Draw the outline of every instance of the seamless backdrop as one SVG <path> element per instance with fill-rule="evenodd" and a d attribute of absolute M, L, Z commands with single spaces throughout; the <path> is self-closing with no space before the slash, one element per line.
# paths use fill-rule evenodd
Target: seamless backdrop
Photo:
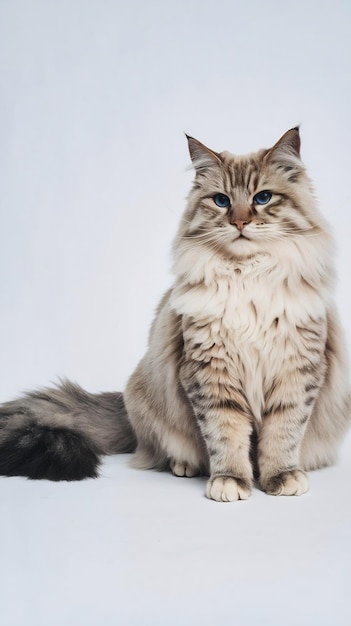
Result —
<path fill-rule="evenodd" d="M 339 280 L 337 294 L 344 323 L 350 322 L 349 274 L 350 256 L 350 96 L 349 45 L 350 9 L 347 0 L 298 2 L 218 0 L 160 1 L 116 0 L 0 1 L 1 141 L 0 195 L 1 368 L 0 397 L 4 400 L 20 391 L 67 375 L 92 390 L 121 388 L 145 348 L 147 332 L 158 299 L 170 283 L 170 247 L 193 175 L 186 171 L 189 161 L 184 131 L 217 150 L 227 149 L 240 154 L 272 145 L 285 130 L 301 122 L 302 155 L 312 177 L 323 210 L 331 224 L 336 237 Z"/>
<path fill-rule="evenodd" d="M 243 153 L 272 145 L 287 129 L 301 123 L 302 155 L 336 239 L 337 301 L 351 348 L 350 243 L 351 228 L 350 133 L 351 88 L 350 55 L 351 4 L 346 0 L 146 0 L 0 0 L 0 402 L 66 375 L 91 391 L 121 389 L 145 349 L 149 327 L 157 302 L 172 280 L 170 248 L 192 179 L 184 131 L 215 149 Z M 20 479 L 1 479 L 2 594 L 0 621 L 8 626 L 72 624 L 173 624 L 220 623 L 257 624 L 348 624 L 350 525 L 349 475 L 351 442 L 348 438 L 338 467 L 315 474 L 311 493 L 300 500 L 271 499 L 257 491 L 251 503 L 221 508 L 203 499 L 203 481 L 176 482 L 171 476 L 131 471 L 124 457 L 106 460 L 101 480 L 77 485 L 32 484 Z"/>

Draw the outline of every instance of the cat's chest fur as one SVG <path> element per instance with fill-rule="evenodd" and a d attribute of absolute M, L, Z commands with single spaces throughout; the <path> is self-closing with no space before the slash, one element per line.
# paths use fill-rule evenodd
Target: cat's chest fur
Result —
<path fill-rule="evenodd" d="M 223 332 L 234 332 L 238 341 L 262 337 L 277 319 L 283 318 L 291 328 L 305 324 L 308 320 L 321 317 L 325 312 L 325 290 L 321 285 L 312 285 L 306 278 L 292 271 L 277 259 L 263 253 L 252 258 L 234 262 L 208 262 L 203 268 L 201 274 L 194 265 L 186 274 L 178 279 L 173 289 L 171 300 L 171 308 L 179 314 L 192 318 L 202 326 L 206 322 L 211 325 L 220 326 Z"/>
<path fill-rule="evenodd" d="M 277 376 L 281 375 L 287 365 L 299 367 L 308 361 L 309 342 L 302 330 L 317 326 L 322 339 L 325 332 L 326 307 L 322 295 L 303 280 L 292 282 L 269 256 L 262 256 L 237 264 L 226 273 L 221 266 L 218 272 L 213 273 L 211 279 L 194 284 L 179 282 L 175 287 L 171 301 L 172 308 L 179 314 L 183 315 L 183 330 L 186 355 L 191 359 L 210 364 L 219 381 L 244 389 L 254 414 L 259 420 L 264 406 L 266 393 Z"/>

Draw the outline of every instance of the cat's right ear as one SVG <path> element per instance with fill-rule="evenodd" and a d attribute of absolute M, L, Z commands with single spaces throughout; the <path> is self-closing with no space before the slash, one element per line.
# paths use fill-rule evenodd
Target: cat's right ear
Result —
<path fill-rule="evenodd" d="M 201 174 L 202 173 L 211 168 L 220 166 L 222 162 L 220 155 L 207 147 L 196 139 L 186 134 L 186 139 L 187 137 L 189 151 L 193 165 L 197 173 Z"/>

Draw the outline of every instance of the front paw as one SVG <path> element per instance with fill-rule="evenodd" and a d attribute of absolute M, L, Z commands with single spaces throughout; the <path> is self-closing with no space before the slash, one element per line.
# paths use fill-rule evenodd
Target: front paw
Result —
<path fill-rule="evenodd" d="M 219 476 L 212 478 L 210 478 L 207 484 L 206 495 L 208 498 L 219 502 L 229 502 L 248 499 L 251 493 L 251 487 L 250 482 L 245 480 L 246 479 L 224 476 Z"/>
<path fill-rule="evenodd" d="M 285 495 L 290 496 L 297 495 L 301 495 L 308 491 L 309 484 L 307 474 L 301 470 L 296 469 L 294 470 L 286 471 L 282 472 L 275 476 L 269 478 L 263 482 L 263 487 L 267 494 L 274 495 Z"/>

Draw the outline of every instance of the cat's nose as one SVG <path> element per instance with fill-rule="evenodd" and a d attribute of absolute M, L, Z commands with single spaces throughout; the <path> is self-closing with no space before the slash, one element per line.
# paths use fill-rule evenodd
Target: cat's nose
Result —
<path fill-rule="evenodd" d="M 236 226 L 239 231 L 242 231 L 245 226 L 249 224 L 252 220 L 250 219 L 246 219 L 248 220 L 235 220 L 231 221 L 231 224 Z"/>
<path fill-rule="evenodd" d="M 230 210 L 228 216 L 230 224 L 234 226 L 240 231 L 251 222 L 253 217 L 251 209 L 247 204 L 242 203 L 233 205 Z"/>

